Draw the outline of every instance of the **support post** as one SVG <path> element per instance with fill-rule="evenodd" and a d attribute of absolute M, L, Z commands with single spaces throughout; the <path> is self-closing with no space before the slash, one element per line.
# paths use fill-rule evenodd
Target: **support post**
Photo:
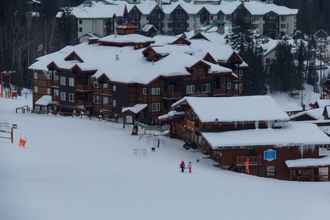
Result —
<path fill-rule="evenodd" d="M 14 141 L 14 126 L 12 126 L 11 129 L 11 142 L 13 145 Z"/>

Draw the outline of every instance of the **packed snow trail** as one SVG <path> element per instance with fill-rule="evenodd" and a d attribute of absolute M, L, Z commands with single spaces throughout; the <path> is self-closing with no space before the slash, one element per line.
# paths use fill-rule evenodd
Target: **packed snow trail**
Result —
<path fill-rule="evenodd" d="M 154 220 L 185 219 L 194 220 L 207 219 L 244 220 L 248 219 L 267 220 L 294 220 L 329 219 L 328 210 L 330 206 L 330 183 L 304 183 L 280 181 L 249 176 L 222 170 L 213 166 L 213 161 L 203 159 L 197 164 L 196 159 L 203 156 L 199 153 L 183 150 L 181 141 L 162 137 L 160 149 L 151 153 L 152 140 L 129 135 L 130 131 L 122 128 L 122 125 L 103 121 L 66 117 L 31 114 L 15 114 L 15 107 L 23 105 L 30 100 L 21 99 L 11 100 L 0 99 L 0 121 L 17 123 L 19 128 L 16 133 L 16 141 L 21 133 L 27 140 L 27 149 L 22 149 L 6 140 L 0 140 L 0 220 L 66 220 L 117 219 L 124 220 L 139 219 Z M 193 174 L 179 172 L 179 164 L 181 160 L 193 162 Z M 132 149 L 148 149 L 146 156 L 136 156 Z"/>

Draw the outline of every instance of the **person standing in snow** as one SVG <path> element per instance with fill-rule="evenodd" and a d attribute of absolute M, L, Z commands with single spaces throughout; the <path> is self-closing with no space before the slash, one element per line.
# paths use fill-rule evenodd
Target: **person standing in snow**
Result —
<path fill-rule="evenodd" d="M 188 170 L 191 175 L 192 172 L 192 163 L 193 162 L 189 161 L 188 166 Z"/>
<path fill-rule="evenodd" d="M 185 167 L 185 162 L 182 160 L 180 163 L 180 168 L 182 173 L 184 173 Z"/>

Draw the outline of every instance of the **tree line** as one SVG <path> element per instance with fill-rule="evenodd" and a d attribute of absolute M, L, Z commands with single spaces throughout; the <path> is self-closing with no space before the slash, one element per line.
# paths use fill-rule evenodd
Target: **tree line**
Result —
<path fill-rule="evenodd" d="M 34 1 L 30 0 L 0 0 L 0 71 L 14 71 L 14 83 L 20 87 L 25 86 L 29 86 L 31 78 L 28 73 L 28 67 L 37 57 L 51 52 L 57 50 L 67 44 L 72 43 L 75 37 L 74 32 L 76 28 L 74 19 L 69 16 L 65 16 L 61 19 L 55 18 L 60 8 L 67 6 L 74 6 L 80 4 L 83 0 L 38 0 Z"/>
<path fill-rule="evenodd" d="M 324 29 L 330 33 L 330 0 L 275 0 L 275 3 L 287 6 L 293 8 L 298 8 L 299 12 L 297 20 L 297 28 L 307 34 L 311 34 L 315 33 L 318 29 Z"/>

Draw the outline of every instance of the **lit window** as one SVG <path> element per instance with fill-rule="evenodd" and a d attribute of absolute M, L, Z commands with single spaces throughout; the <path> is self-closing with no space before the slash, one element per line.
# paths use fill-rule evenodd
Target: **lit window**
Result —
<path fill-rule="evenodd" d="M 103 89 L 107 89 L 108 87 L 108 83 L 103 83 Z"/>
<path fill-rule="evenodd" d="M 47 88 L 47 94 L 50 95 L 51 95 L 51 89 L 49 88 Z"/>
<path fill-rule="evenodd" d="M 112 105 L 113 103 L 113 107 L 116 107 L 117 103 L 115 99 L 114 98 Z"/>
<path fill-rule="evenodd" d="M 38 93 L 38 87 L 36 86 L 34 86 L 34 93 Z"/>
<path fill-rule="evenodd" d="M 36 72 L 34 72 L 34 79 L 38 79 L 38 73 Z"/>
<path fill-rule="evenodd" d="M 116 85 L 113 85 L 113 90 L 115 93 L 116 89 Z"/>

